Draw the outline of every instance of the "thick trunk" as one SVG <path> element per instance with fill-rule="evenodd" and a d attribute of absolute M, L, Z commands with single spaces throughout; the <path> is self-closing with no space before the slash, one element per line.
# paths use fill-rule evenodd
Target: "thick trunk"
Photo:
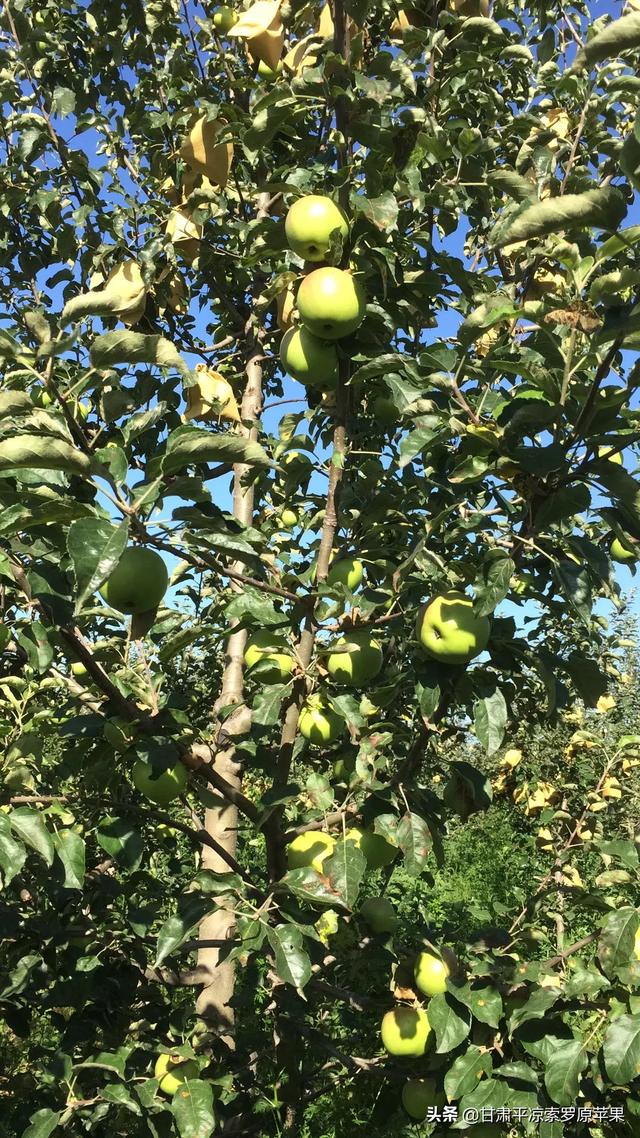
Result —
<path fill-rule="evenodd" d="M 220 725 L 213 770 L 240 792 L 242 783 L 240 767 L 235 760 L 235 739 L 250 729 L 250 711 L 244 706 L 243 661 L 246 633 L 242 630 L 230 635 L 227 646 L 222 688 L 214 711 L 235 703 L 238 709 Z M 208 1030 L 222 1037 L 229 1047 L 233 1048 L 234 1014 L 232 1004 L 235 980 L 235 965 L 226 959 L 227 952 L 225 948 L 207 947 L 199 950 L 197 960 L 197 973 L 202 985 L 196 1004 L 196 1011 Z M 228 853 L 235 858 L 237 844 L 238 808 L 221 798 L 221 805 L 206 809 L 205 830 Z M 240 415 L 244 421 L 257 421 L 261 409 L 262 385 L 261 352 L 258 345 L 248 362 L 246 371 L 247 381 Z M 200 924 L 199 939 L 205 941 L 225 940 L 233 937 L 235 919 L 232 896 L 220 899 L 220 906 Z M 241 484 L 248 468 L 240 464 L 234 471 L 234 516 L 245 525 L 250 525 L 253 519 L 254 499 L 253 488 Z M 229 866 L 215 850 L 204 845 L 202 853 L 202 867 L 216 873 L 228 873 Z M 242 428 L 249 439 L 257 438 L 257 428 Z M 230 588 L 242 592 L 242 584 L 230 580 Z M 243 572 L 243 563 L 231 565 L 232 571 Z"/>

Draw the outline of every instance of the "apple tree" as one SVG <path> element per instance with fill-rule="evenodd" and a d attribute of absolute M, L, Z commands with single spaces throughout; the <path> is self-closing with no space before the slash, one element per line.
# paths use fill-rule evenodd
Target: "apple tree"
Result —
<path fill-rule="evenodd" d="M 0 981 L 2 1137 L 296 1135 L 464 1130 L 478 1120 L 481 1132 L 637 1134 L 640 1123 L 640 927 L 638 853 L 631 816 L 638 735 L 585 728 L 572 752 L 546 755 L 553 772 L 520 786 L 513 746 L 575 707 L 606 710 L 623 643 L 604 615 L 620 608 L 640 542 L 638 387 L 640 225 L 632 224 L 640 158 L 638 4 L 594 20 L 581 0 L 532 6 L 473 0 L 400 6 L 387 0 L 259 0 L 221 8 L 180 0 L 117 3 L 4 0 L 0 30 L 2 100 L 0 484 L 0 718 L 3 740 L 0 840 L 4 950 Z M 498 779 L 543 832 L 528 894 L 502 914 L 503 936 L 473 942 L 430 924 L 428 892 L 445 862 L 450 830 L 488 812 Z M 594 782 L 578 795 L 564 767 L 586 749 Z M 419 921 L 403 919 L 397 881 L 426 897 Z M 557 929 L 553 947 L 530 934 L 542 923 Z"/>

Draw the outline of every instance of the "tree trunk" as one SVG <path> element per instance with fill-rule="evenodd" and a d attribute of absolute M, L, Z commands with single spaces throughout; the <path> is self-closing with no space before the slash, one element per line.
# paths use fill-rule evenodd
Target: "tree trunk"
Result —
<path fill-rule="evenodd" d="M 215 705 L 216 713 L 222 708 L 236 703 L 238 709 L 220 725 L 213 769 L 236 789 L 241 790 L 241 770 L 235 759 L 235 739 L 249 730 L 251 721 L 249 709 L 244 706 L 243 659 L 247 632 L 242 630 L 231 634 L 228 641 L 221 693 Z M 196 1012 L 209 1030 L 220 1037 L 233 1049 L 234 1014 L 232 1004 L 235 980 L 235 965 L 225 959 L 227 954 L 225 948 L 200 948 L 197 959 L 197 973 L 203 985 L 196 1002 Z M 220 806 L 207 808 L 205 815 L 205 829 L 228 853 L 235 857 L 237 843 L 238 811 L 236 806 L 221 800 Z M 244 421 L 256 421 L 261 411 L 262 387 L 261 349 L 258 341 L 246 368 L 247 382 L 242 402 L 241 417 Z M 218 908 L 203 920 L 199 929 L 199 940 L 225 940 L 233 937 L 235 919 L 232 896 L 220 899 Z M 254 503 L 253 487 L 243 487 L 242 481 L 249 469 L 239 463 L 234 472 L 233 512 L 235 517 L 245 525 L 252 524 Z M 204 845 L 202 852 L 202 868 L 217 873 L 228 873 L 228 866 L 216 851 Z M 243 427 L 242 431 L 251 441 L 257 438 L 257 427 Z M 230 581 L 230 589 L 242 592 L 242 583 Z M 238 573 L 245 568 L 241 562 L 230 567 Z"/>

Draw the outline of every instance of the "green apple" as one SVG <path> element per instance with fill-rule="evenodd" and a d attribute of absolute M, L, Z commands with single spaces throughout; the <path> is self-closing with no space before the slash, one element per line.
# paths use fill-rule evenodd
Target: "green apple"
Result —
<path fill-rule="evenodd" d="M 351 557 L 342 557 L 332 562 L 327 577 L 327 583 L 330 587 L 339 584 L 345 584 L 350 591 L 354 591 L 361 583 L 363 576 L 363 563 L 358 559 Z"/>
<path fill-rule="evenodd" d="M 39 399 L 39 403 L 42 408 L 47 408 L 53 404 L 53 398 L 47 390 L 43 390 L 40 395 Z"/>
<path fill-rule="evenodd" d="M 129 546 L 123 553 L 117 565 L 100 590 L 100 594 L 111 607 L 125 614 L 139 614 L 151 611 L 159 605 L 166 591 L 168 584 L 168 574 L 164 561 L 155 551 L 139 546 Z"/>
<path fill-rule="evenodd" d="M 157 804 L 166 805 L 183 792 L 188 782 L 188 773 L 186 768 L 180 761 L 172 768 L 156 774 L 153 765 L 146 760 L 140 759 L 133 765 L 132 776 L 136 789 Z"/>
<path fill-rule="evenodd" d="M 375 934 L 394 933 L 399 920 L 392 905 L 385 897 L 373 897 L 365 900 L 360 909 L 360 915 Z"/>
<path fill-rule="evenodd" d="M 295 838 L 287 847 L 287 861 L 290 870 L 301 868 L 310 867 L 321 874 L 324 860 L 331 856 L 337 842 L 332 835 L 319 831 L 306 831 Z"/>
<path fill-rule="evenodd" d="M 361 830 L 356 827 L 352 827 L 347 832 L 345 841 L 352 841 L 360 848 L 366 859 L 368 869 L 375 870 L 382 868 L 390 864 L 396 857 L 398 849 L 390 843 L 381 835 L 371 830 Z"/>
<path fill-rule="evenodd" d="M 332 267 L 323 267 L 313 271 L 304 278 L 297 293 L 297 306 L 303 323 L 312 334 L 326 340 L 337 340 L 349 335 L 356 330 L 364 318 L 366 306 L 364 294 L 361 286 L 348 271 Z"/>
<path fill-rule="evenodd" d="M 159 1080 L 160 1089 L 169 1095 L 173 1095 L 176 1091 L 186 1080 L 199 1078 L 199 1067 L 195 1060 L 186 1059 L 182 1056 L 162 1053 L 157 1059 L 154 1072 L 155 1078 Z"/>
<path fill-rule="evenodd" d="M 381 1026 L 381 1042 L 389 1054 L 400 1057 L 420 1057 L 425 1053 L 427 1042 L 431 1029 L 426 1011 L 419 1007 L 409 1007 L 403 1005 L 391 1010 L 384 1015 Z"/>
<path fill-rule="evenodd" d="M 372 410 L 375 418 L 385 427 L 389 427 L 397 423 L 399 416 L 394 401 L 390 396 L 378 395 L 373 402 Z"/>
<path fill-rule="evenodd" d="M 294 666 L 294 661 L 292 656 L 277 649 L 278 637 L 275 633 L 267 631 L 253 633 L 248 640 L 244 655 L 244 661 L 248 670 L 261 661 L 269 661 L 260 670 L 256 678 L 268 684 L 281 683 L 286 682 L 292 673 Z"/>
<path fill-rule="evenodd" d="M 623 458 L 622 454 L 619 450 L 612 454 L 612 446 L 605 446 L 607 445 L 597 447 L 597 452 L 598 458 L 607 460 L 613 463 L 621 465 L 623 464 Z"/>
<path fill-rule="evenodd" d="M 280 360 L 287 373 L 300 383 L 321 386 L 326 389 L 335 386 L 338 376 L 338 358 L 335 346 L 315 336 L 304 327 L 292 327 L 283 336 L 280 349 Z"/>
<path fill-rule="evenodd" d="M 80 661 L 76 661 L 71 664 L 71 671 L 73 675 L 77 678 L 84 678 L 87 674 L 87 669 L 85 665 Z"/>
<path fill-rule="evenodd" d="M 279 60 L 276 69 L 271 68 L 267 62 L 261 59 L 258 64 L 257 73 L 259 77 L 269 80 L 274 80 L 283 70 L 283 65 L 282 60 Z"/>
<path fill-rule="evenodd" d="M 619 538 L 615 537 L 610 548 L 610 556 L 613 561 L 624 564 L 637 561 L 638 554 L 632 546 L 624 544 Z"/>
<path fill-rule="evenodd" d="M 373 679 L 380 673 L 383 662 L 383 654 L 379 643 L 369 632 L 356 630 L 345 634 L 334 643 L 332 652 L 327 656 L 327 669 L 332 679 L 345 686 L 362 687 Z"/>
<path fill-rule="evenodd" d="M 237 23 L 238 17 L 234 10 L 228 6 L 221 6 L 214 11 L 212 23 L 216 31 L 223 35 L 227 34 L 233 26 Z"/>
<path fill-rule="evenodd" d="M 435 1080 L 431 1078 L 415 1078 L 407 1081 L 403 1088 L 401 1098 L 403 1108 L 410 1117 L 419 1121 L 426 1119 L 430 1107 L 440 1107 L 444 1105 L 444 1094 L 438 1092 Z"/>
<path fill-rule="evenodd" d="M 451 590 L 434 598 L 420 609 L 417 622 L 417 636 L 426 652 L 434 659 L 447 664 L 460 664 L 467 663 L 486 649 L 490 634 L 490 622 L 487 616 L 477 617 L 473 611 L 473 601 L 461 592 Z"/>
<path fill-rule="evenodd" d="M 290 249 L 306 261 L 317 262 L 325 260 L 330 251 L 332 235 L 337 232 L 343 242 L 348 235 L 349 229 L 347 219 L 340 207 L 328 197 L 320 195 L 308 195 L 297 200 L 288 211 L 285 223 L 285 233 Z"/>
<path fill-rule="evenodd" d="M 349 785 L 354 781 L 357 781 L 356 768 L 356 753 L 343 752 L 334 760 L 333 767 L 333 774 L 335 779 L 339 782 Z"/>
<path fill-rule="evenodd" d="M 340 735 L 344 727 L 344 721 L 318 696 L 309 696 L 301 710 L 299 720 L 299 729 L 302 736 L 311 742 L 317 744 L 334 742 Z"/>
<path fill-rule="evenodd" d="M 424 995 L 431 996 L 445 992 L 447 979 L 450 973 L 448 967 L 444 961 L 434 954 L 427 952 L 423 952 L 418 955 L 414 969 L 414 974 L 417 987 Z"/>
<path fill-rule="evenodd" d="M 286 507 L 279 516 L 278 522 L 281 527 L 288 529 L 295 527 L 298 521 L 298 516 L 296 512 Z"/>

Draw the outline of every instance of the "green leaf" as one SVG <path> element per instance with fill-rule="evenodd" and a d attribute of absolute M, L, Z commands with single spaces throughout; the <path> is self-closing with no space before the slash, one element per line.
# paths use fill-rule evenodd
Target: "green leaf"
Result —
<path fill-rule="evenodd" d="M 54 835 L 55 851 L 62 865 L 64 872 L 64 879 L 63 884 L 65 888 L 82 890 L 84 885 L 85 867 L 85 842 L 80 835 L 69 829 L 63 829 Z"/>
<path fill-rule="evenodd" d="M 52 863 L 54 856 L 54 844 L 40 811 L 27 807 L 20 807 L 11 811 L 8 817 L 13 831 L 19 839 L 38 853 L 49 867 Z"/>
<path fill-rule="evenodd" d="M 140 833 L 135 829 L 130 820 L 124 817 L 107 817 L 101 821 L 96 834 L 96 841 L 106 853 L 125 868 L 132 870 L 139 868 L 144 850 L 144 846 Z"/>
<path fill-rule="evenodd" d="M 501 168 L 489 173 L 486 180 L 490 186 L 504 192 L 516 201 L 521 202 L 532 200 L 535 196 L 535 188 L 532 182 L 514 171 Z"/>
<path fill-rule="evenodd" d="M 476 1019 L 497 1028 L 503 1013 L 503 1007 L 501 995 L 496 989 L 490 987 L 478 988 L 472 988 L 470 984 L 463 985 L 455 985 L 455 993 L 456 999 L 463 1003 L 469 1008 Z"/>
<path fill-rule="evenodd" d="M 0 866 L 5 887 L 9 884 L 14 877 L 20 872 L 26 860 L 26 852 L 21 844 L 15 841 L 11 834 L 11 829 L 8 817 L 4 814 L 0 814 Z"/>
<path fill-rule="evenodd" d="M 375 198 L 369 198 L 359 195 L 354 198 L 354 209 L 365 216 L 377 228 L 386 233 L 390 232 L 396 228 L 399 209 L 397 199 L 393 193 L 387 191 Z"/>
<path fill-rule="evenodd" d="M 576 194 L 568 194 L 561 197 L 549 198 L 525 209 L 498 241 L 496 248 L 567 229 L 578 228 L 600 228 L 610 231 L 615 231 L 627 212 L 627 206 L 621 192 L 609 186 Z"/>
<path fill-rule="evenodd" d="M 571 486 L 561 488 L 553 493 L 542 503 L 537 513 L 537 524 L 540 529 L 588 510 L 591 504 L 591 495 L 586 485 L 578 483 Z"/>
<path fill-rule="evenodd" d="M 38 953 L 33 953 L 22 957 L 14 968 L 10 972 L 8 978 L 8 983 L 0 992 L 0 997 L 6 1000 L 9 996 L 20 994 L 26 987 L 34 970 L 42 964 L 42 958 Z"/>
<path fill-rule="evenodd" d="M 90 351 L 91 363 L 94 368 L 103 369 L 112 367 L 118 364 L 144 363 L 178 370 L 181 374 L 190 375 L 190 370 L 173 344 L 164 337 L 157 335 L 148 335 L 127 331 L 112 331 L 99 336 L 94 341 Z"/>
<path fill-rule="evenodd" d="M 482 1052 L 479 1047 L 471 1045 L 465 1053 L 457 1058 L 445 1075 L 444 1088 L 448 1101 L 458 1099 L 474 1090 L 483 1075 L 489 1075 L 492 1070 L 492 1064 L 491 1055 L 487 1052 Z"/>
<path fill-rule="evenodd" d="M 437 1045 L 436 1049 L 437 1053 L 446 1053 L 452 1051 L 468 1036 L 471 1026 L 471 1015 L 468 1009 L 454 999 L 448 992 L 435 995 L 430 999 L 428 1007 L 428 1016 L 430 1024 L 435 1033 Z"/>
<path fill-rule="evenodd" d="M 640 46 L 640 13 L 632 12 L 614 21 L 597 34 L 579 50 L 573 63 L 568 72 L 569 75 L 577 73 L 586 68 L 590 68 L 596 63 L 609 58 L 617 58 L 622 52 L 636 48 Z"/>
<path fill-rule="evenodd" d="M 177 1131 L 181 1138 L 210 1138 L 215 1128 L 215 1119 L 213 1105 L 213 1088 L 210 1082 L 200 1079 L 188 1079 L 176 1091 L 171 1101 L 171 1111 L 175 1120 Z"/>
<path fill-rule="evenodd" d="M 273 928 L 269 927 L 267 931 L 268 940 L 274 952 L 277 975 L 281 980 L 299 990 L 303 989 L 311 976 L 311 963 L 308 955 L 303 946 L 303 938 L 300 929 L 293 925 L 279 925 Z"/>
<path fill-rule="evenodd" d="M 450 764 L 450 776 L 444 788 L 444 803 L 465 821 L 472 813 L 487 810 L 493 799 L 491 780 L 486 775 L 471 764 L 464 761 L 455 761 Z"/>
<path fill-rule="evenodd" d="M 261 726 L 273 726 L 279 721 L 283 700 L 288 690 L 286 685 L 277 685 L 267 684 L 258 693 L 252 703 L 252 723 Z M 259 670 L 255 670 L 255 677 L 259 682 Z"/>
<path fill-rule="evenodd" d="M 68 473 L 87 477 L 91 471 L 91 463 L 89 457 L 71 444 L 51 435 L 22 434 L 11 438 L 6 438 L 0 442 L 0 472 L 15 469 L 58 470 Z"/>
<path fill-rule="evenodd" d="M 473 587 L 475 595 L 474 611 L 477 616 L 490 615 L 509 592 L 511 578 L 515 572 L 515 564 L 507 554 L 501 554 L 484 560 L 482 567 L 482 576 L 477 578 L 474 582 Z"/>
<path fill-rule="evenodd" d="M 578 1097 L 580 1082 L 580 1076 L 588 1064 L 588 1056 L 580 1040 L 570 1040 L 556 1047 L 546 1065 L 544 1081 L 547 1091 L 552 1101 L 562 1106 L 569 1106 L 575 1103 Z"/>
<path fill-rule="evenodd" d="M 549 989 L 539 989 L 533 993 L 526 1004 L 514 1011 L 511 1017 L 511 1022 L 515 1030 L 528 1021 L 544 1017 L 551 1006 L 556 1003 L 560 996 L 560 991 Z"/>
<path fill-rule="evenodd" d="M 172 474 L 191 465 L 212 462 L 222 463 L 231 465 L 241 463 L 249 466 L 264 467 L 272 465 L 268 455 L 260 444 L 231 433 L 214 433 L 203 428 L 184 426 L 175 430 L 168 439 L 162 465 L 164 474 Z"/>
<path fill-rule="evenodd" d="M 634 952 L 636 931 L 640 928 L 640 913 L 637 909 L 630 906 L 624 906 L 609 914 L 604 922 L 598 942 L 597 955 L 602 968 L 606 975 L 611 979 L 617 978 L 621 972 L 626 970 Z"/>
<path fill-rule="evenodd" d="M 624 1085 L 632 1083 L 637 1077 L 640 1070 L 640 1014 L 620 1016 L 609 1024 L 603 1043 L 603 1052 L 605 1065 L 608 1076 L 615 1085 Z"/>
<path fill-rule="evenodd" d="M 44 1108 L 37 1111 L 30 1116 L 30 1124 L 22 1134 L 20 1138 L 49 1138 L 53 1134 L 57 1127 L 61 1116 L 61 1112 L 52 1110 L 48 1108 Z"/>
<path fill-rule="evenodd" d="M 159 967 L 168 956 L 186 940 L 196 930 L 202 919 L 216 908 L 216 904 L 208 897 L 195 893 L 182 894 L 178 900 L 178 912 L 163 922 L 158 934 L 154 967 Z"/>
<path fill-rule="evenodd" d="M 485 748 L 487 755 L 492 755 L 500 748 L 508 720 L 508 711 L 505 699 L 500 689 L 496 688 L 494 692 L 487 696 L 476 701 L 474 705 L 474 732 L 481 743 Z"/>
<path fill-rule="evenodd" d="M 360 886 L 366 867 L 366 857 L 353 841 L 338 841 L 331 856 L 324 861 L 322 866 L 323 876 L 328 877 L 333 891 L 337 894 L 344 906 L 352 909 L 356 903 Z"/>
<path fill-rule="evenodd" d="M 75 613 L 79 612 L 87 598 L 99 588 L 115 568 L 127 544 L 128 534 L 128 524 L 124 520 L 118 525 L 114 525 L 105 519 L 95 518 L 81 518 L 71 523 L 67 535 L 67 548 L 71 558 L 76 585 L 76 598 Z"/>
<path fill-rule="evenodd" d="M 458 1117 L 464 1117 L 464 1111 L 473 1109 L 482 1112 L 483 1107 L 496 1109 L 505 1105 L 508 1095 L 508 1087 L 506 1083 L 490 1078 L 482 1079 L 472 1091 L 464 1095 L 459 1104 L 458 1111 Z"/>
<path fill-rule="evenodd" d="M 407 811 L 401 818 L 397 826 L 396 835 L 397 842 L 404 856 L 404 870 L 412 876 L 418 876 L 422 871 L 432 849 L 433 842 L 430 830 L 425 820 L 415 813 Z"/>

